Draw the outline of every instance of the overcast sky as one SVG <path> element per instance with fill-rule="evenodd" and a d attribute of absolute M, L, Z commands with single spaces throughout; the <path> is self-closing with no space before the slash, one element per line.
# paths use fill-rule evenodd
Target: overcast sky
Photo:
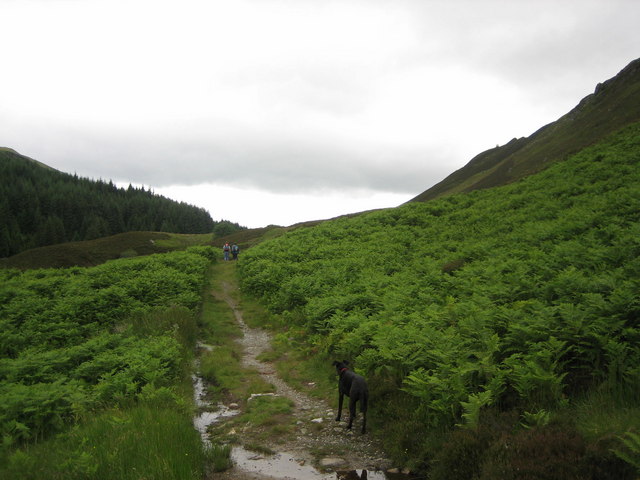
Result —
<path fill-rule="evenodd" d="M 640 55 L 640 2 L 633 0 L 335 0 L 0 0 L 0 51 L 3 67 L 0 76 L 0 143 L 67 173 L 148 187 L 160 194 L 208 209 L 214 219 L 227 219 L 248 226 L 285 225 L 403 203 L 446 177 L 482 151 L 529 134 L 568 112 L 585 96 Z"/>

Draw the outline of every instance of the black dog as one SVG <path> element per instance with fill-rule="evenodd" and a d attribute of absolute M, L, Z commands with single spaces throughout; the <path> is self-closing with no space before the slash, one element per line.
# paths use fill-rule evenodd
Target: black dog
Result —
<path fill-rule="evenodd" d="M 340 421 L 342 411 L 344 394 L 350 398 L 349 405 L 349 410 L 350 414 L 347 429 L 351 429 L 354 420 L 356 416 L 356 402 L 360 401 L 360 410 L 363 415 L 363 421 L 361 433 L 366 433 L 366 416 L 368 400 L 368 388 L 365 379 L 348 368 L 348 362 L 345 360 L 341 362 L 334 361 L 333 364 L 336 368 L 339 378 L 338 384 L 339 396 L 339 402 L 338 413 L 336 421 Z"/>

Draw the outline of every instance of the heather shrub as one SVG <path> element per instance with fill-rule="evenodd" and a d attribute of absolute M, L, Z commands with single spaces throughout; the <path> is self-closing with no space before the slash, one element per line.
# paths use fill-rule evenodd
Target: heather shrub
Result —
<path fill-rule="evenodd" d="M 600 480 L 637 480 L 639 473 L 633 465 L 624 461 L 613 451 L 621 446 L 619 440 L 615 435 L 608 435 L 599 439 L 592 444 L 588 445 L 585 454 L 587 469 L 588 467 L 589 478 Z"/>
<path fill-rule="evenodd" d="M 512 435 L 505 435 L 497 441 L 487 450 L 481 470 L 480 480 L 585 480 L 591 478 L 585 467 L 586 455 L 586 445 L 582 437 L 574 430 L 567 426 L 554 425 L 550 426 L 521 430 Z"/>
<path fill-rule="evenodd" d="M 479 469 L 486 446 L 477 432 L 471 430 L 461 429 L 452 431 L 448 436 L 442 447 L 433 459 L 432 466 L 430 473 L 430 478 L 434 480 L 468 480 L 477 478 L 480 473 Z"/>

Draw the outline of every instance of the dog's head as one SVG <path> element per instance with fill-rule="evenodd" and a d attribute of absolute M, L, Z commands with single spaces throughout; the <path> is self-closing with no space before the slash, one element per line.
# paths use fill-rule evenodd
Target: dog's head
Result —
<path fill-rule="evenodd" d="M 346 359 L 342 361 L 334 361 L 333 364 L 336 368 L 338 375 L 347 370 L 348 370 L 349 366 L 348 368 L 349 363 Z"/>

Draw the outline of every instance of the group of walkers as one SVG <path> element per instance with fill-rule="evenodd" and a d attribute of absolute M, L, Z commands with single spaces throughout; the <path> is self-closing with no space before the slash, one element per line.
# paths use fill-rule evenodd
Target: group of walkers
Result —
<path fill-rule="evenodd" d="M 223 247 L 224 259 L 226 261 L 230 260 L 230 253 L 232 256 L 233 260 L 237 260 L 238 256 L 240 250 L 237 244 L 230 245 L 227 241 Z"/>

